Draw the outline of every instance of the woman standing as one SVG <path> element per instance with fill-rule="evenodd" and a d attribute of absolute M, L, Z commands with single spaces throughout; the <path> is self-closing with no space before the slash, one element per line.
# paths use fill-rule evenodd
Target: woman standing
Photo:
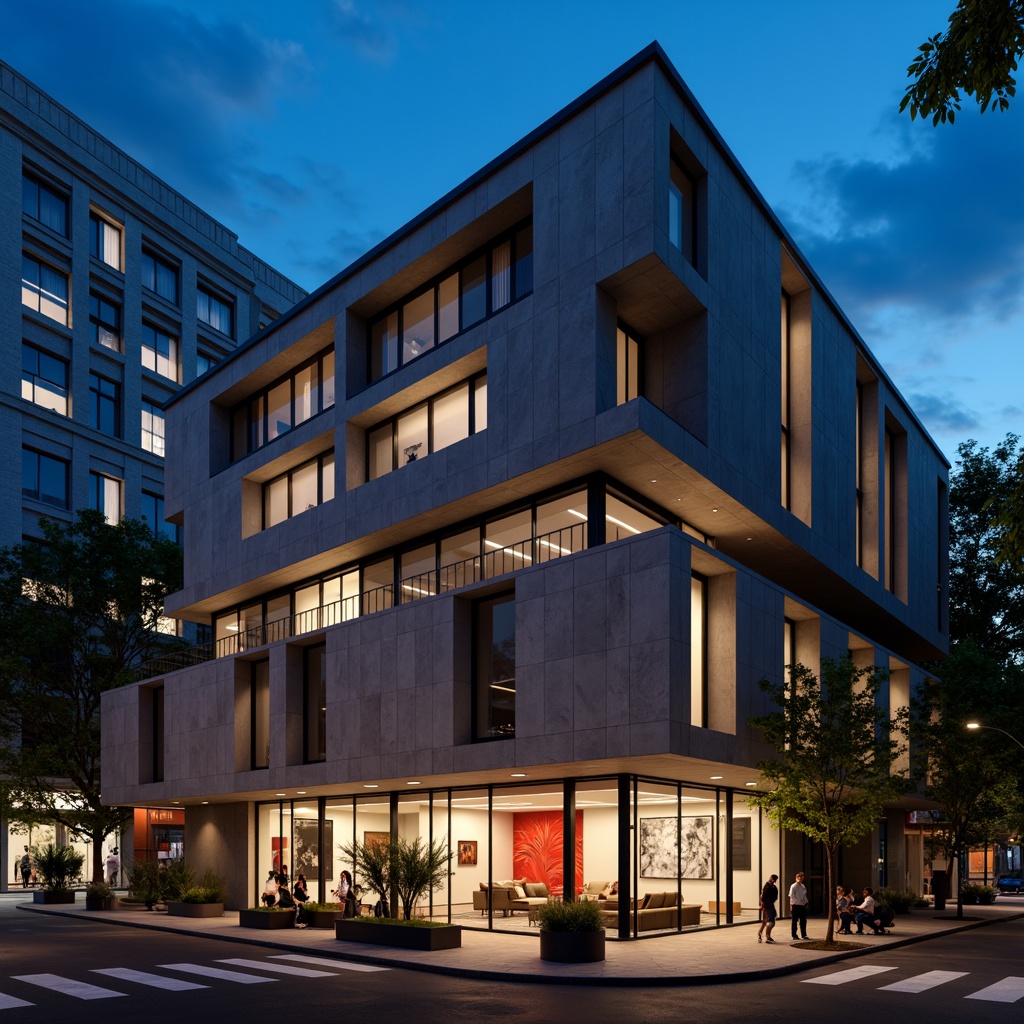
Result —
<path fill-rule="evenodd" d="M 779 892 L 777 884 L 778 875 L 772 874 L 763 886 L 760 896 L 761 922 L 757 935 L 757 941 L 761 943 L 763 934 L 763 941 L 774 944 L 771 934 L 776 922 L 776 906 L 779 896 Z"/>

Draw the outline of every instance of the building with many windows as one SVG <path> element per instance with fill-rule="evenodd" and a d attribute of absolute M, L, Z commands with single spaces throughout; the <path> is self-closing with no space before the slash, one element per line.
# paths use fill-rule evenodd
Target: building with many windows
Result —
<path fill-rule="evenodd" d="M 70 519 L 76 509 L 92 506 L 114 521 L 123 516 L 146 517 L 155 531 L 177 536 L 178 526 L 165 520 L 165 402 L 182 386 L 225 358 L 236 346 L 306 295 L 304 291 L 237 244 L 238 238 L 8 66 L 0 62 L 0 334 L 5 369 L 0 378 L 0 418 L 7 447 L 0 483 L 0 547 L 40 537 L 39 519 Z M 0 842 L 2 866 L 9 866 L 8 855 L 20 857 L 26 836 Z M 5 884 L 14 872 L 3 870 Z"/>
<path fill-rule="evenodd" d="M 531 897 L 618 886 L 618 909 L 607 918 L 619 937 L 754 920 L 764 874 L 803 867 L 820 900 L 823 865 L 817 850 L 771 830 L 748 800 L 765 750 L 747 720 L 765 709 L 758 679 L 782 679 L 786 664 L 846 656 L 889 670 L 888 700 L 897 707 L 945 648 L 947 463 L 655 43 L 414 219 L 175 397 L 167 408 L 167 513 L 183 530 L 187 579 L 168 612 L 212 629 L 210 644 L 150 667 L 144 680 L 104 695 L 104 795 L 114 803 L 187 807 L 186 842 L 191 860 L 228 873 L 234 906 L 254 904 L 270 867 L 307 875 L 313 899 L 324 897 L 348 864 L 340 846 L 390 836 L 444 841 L 456 854 L 451 878 L 418 912 L 487 928 L 528 928 Z M 872 837 L 844 855 L 848 884 L 914 884 L 921 858 L 894 807 Z"/>

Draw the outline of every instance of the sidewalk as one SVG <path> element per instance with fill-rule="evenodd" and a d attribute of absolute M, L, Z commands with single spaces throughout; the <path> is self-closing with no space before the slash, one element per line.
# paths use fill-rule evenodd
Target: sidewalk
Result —
<path fill-rule="evenodd" d="M 357 962 L 473 978 L 534 983 L 574 983 L 645 986 L 727 983 L 792 973 L 989 924 L 1024 917 L 1024 904 L 967 907 L 968 920 L 957 922 L 954 908 L 938 915 L 932 910 L 917 910 L 896 920 L 896 932 L 885 936 L 853 936 L 853 941 L 862 942 L 866 948 L 837 954 L 796 948 L 789 943 L 789 920 L 781 920 L 775 930 L 776 944 L 758 944 L 753 926 L 734 926 L 633 941 L 607 941 L 606 960 L 598 964 L 566 965 L 540 961 L 538 935 L 462 930 L 462 949 L 431 953 L 392 949 L 335 940 L 332 930 L 312 929 L 264 932 L 238 928 L 238 912 L 227 911 L 220 919 L 199 920 L 171 918 L 162 913 L 135 911 L 86 912 L 82 906 L 58 907 L 19 903 L 17 909 L 93 922 L 174 932 Z M 824 921 L 810 920 L 810 937 L 824 937 Z"/>

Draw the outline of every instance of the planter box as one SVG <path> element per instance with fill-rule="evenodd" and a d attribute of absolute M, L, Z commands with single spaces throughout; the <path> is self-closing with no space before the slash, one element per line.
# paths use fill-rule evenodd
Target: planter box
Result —
<path fill-rule="evenodd" d="M 224 915 L 224 903 L 195 904 L 172 901 L 168 901 L 167 906 L 168 916 L 172 916 L 188 918 L 218 918 Z"/>
<path fill-rule="evenodd" d="M 603 961 L 605 957 L 605 932 L 603 928 L 600 932 L 557 932 L 540 930 L 540 956 L 542 960 L 561 963 L 589 963 Z"/>
<path fill-rule="evenodd" d="M 343 915 L 343 911 L 312 911 L 303 909 L 302 914 L 302 921 L 310 927 L 315 928 L 329 929 L 334 927 L 336 921 L 341 920 Z"/>
<path fill-rule="evenodd" d="M 239 925 L 243 927 L 261 929 L 274 929 L 293 928 L 295 923 L 295 913 L 290 911 L 266 911 L 243 909 L 239 911 Z"/>
<path fill-rule="evenodd" d="M 33 892 L 33 902 L 36 904 L 74 904 L 76 900 L 76 894 L 74 890 L 51 891 L 40 890 Z"/>
<path fill-rule="evenodd" d="M 132 911 L 152 912 L 153 907 L 147 907 L 144 902 L 128 899 L 117 898 L 117 910 Z"/>
<path fill-rule="evenodd" d="M 86 895 L 85 902 L 85 907 L 87 911 L 109 911 L 113 909 L 114 899 L 113 895 L 109 897 L 93 896 Z"/>
<path fill-rule="evenodd" d="M 461 947 L 461 925 L 445 925 L 437 927 L 418 927 L 399 924 L 371 923 L 357 919 L 340 919 L 335 922 L 336 939 L 424 951 L 437 951 Z"/>

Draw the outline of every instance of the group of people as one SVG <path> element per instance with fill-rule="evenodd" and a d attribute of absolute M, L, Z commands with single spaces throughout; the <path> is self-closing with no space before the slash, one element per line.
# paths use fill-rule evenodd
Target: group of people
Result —
<path fill-rule="evenodd" d="M 886 927 L 891 924 L 891 914 L 887 922 L 882 909 L 875 903 L 872 887 L 864 887 L 862 901 L 858 904 L 852 889 L 836 886 L 836 909 L 839 916 L 841 934 L 852 934 L 852 925 L 856 925 L 857 934 L 863 934 L 864 925 L 868 925 L 876 935 L 886 933 Z M 778 875 L 772 874 L 762 887 L 759 904 L 761 921 L 757 934 L 757 942 L 774 943 L 772 932 L 777 919 L 777 904 L 779 900 Z M 804 872 L 797 872 L 793 883 L 789 889 L 789 900 L 791 912 L 791 940 L 807 939 L 807 919 L 808 897 Z"/>
<path fill-rule="evenodd" d="M 300 873 L 290 889 L 287 865 L 282 865 L 280 873 L 270 869 L 260 901 L 267 907 L 275 906 L 282 909 L 292 909 L 297 912 L 296 927 L 303 928 L 307 926 L 302 913 L 303 906 L 309 899 L 306 876 Z M 332 891 L 332 896 L 344 906 L 344 917 L 355 917 L 358 913 L 356 897 L 352 887 L 352 879 L 348 871 L 342 870 L 338 889 Z"/>

